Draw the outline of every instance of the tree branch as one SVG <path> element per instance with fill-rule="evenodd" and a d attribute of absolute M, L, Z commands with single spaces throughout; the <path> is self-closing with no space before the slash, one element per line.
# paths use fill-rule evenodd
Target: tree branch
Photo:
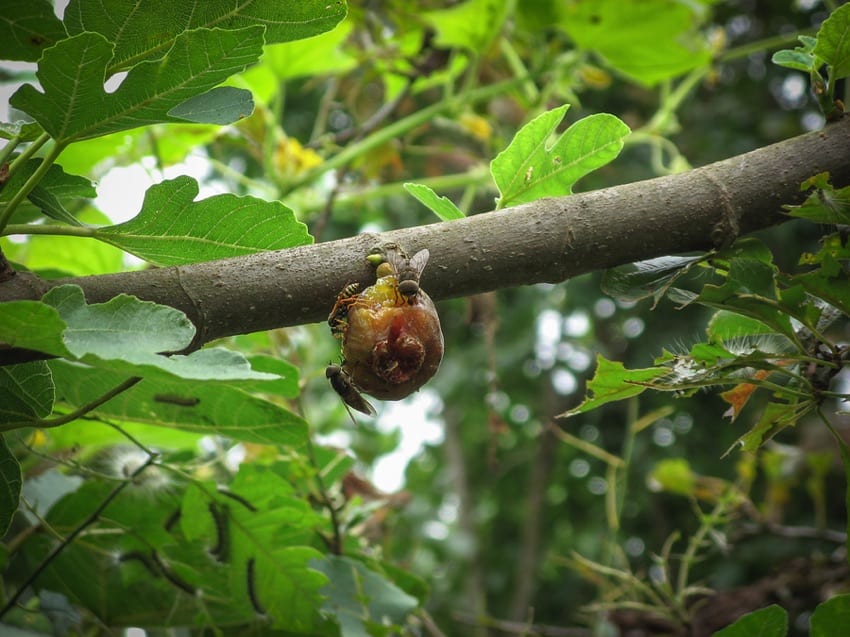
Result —
<path fill-rule="evenodd" d="M 411 253 L 428 246 L 432 256 L 420 282 L 434 299 L 464 296 L 506 287 L 544 282 L 561 282 L 573 276 L 639 260 L 726 245 L 737 236 L 783 222 L 782 205 L 802 202 L 801 182 L 819 172 L 830 171 L 835 187 L 850 185 L 850 117 L 816 131 L 684 173 L 563 197 L 546 199 L 464 219 L 375 234 L 363 234 L 343 240 L 191 265 L 115 274 L 45 281 L 24 272 L 0 284 L 0 301 L 38 298 L 52 286 L 68 283 L 81 285 L 89 302 L 102 302 L 122 293 L 182 309 L 199 329 L 192 348 L 220 337 L 324 320 L 341 288 L 349 282 L 371 283 L 375 275 L 363 256 L 380 241 L 396 241 Z M 32 358 L 32 353 L 9 349 L 0 352 L 0 365 Z"/>

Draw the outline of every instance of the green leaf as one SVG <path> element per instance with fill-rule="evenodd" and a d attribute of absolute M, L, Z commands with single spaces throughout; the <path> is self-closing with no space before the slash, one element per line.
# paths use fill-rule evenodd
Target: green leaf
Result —
<path fill-rule="evenodd" d="M 300 393 L 298 368 L 290 363 L 277 357 L 264 355 L 255 355 L 247 357 L 252 369 L 256 371 L 276 375 L 274 380 L 251 383 L 241 383 L 240 388 L 255 393 L 272 394 L 289 399 L 297 397 Z"/>
<path fill-rule="evenodd" d="M 155 356 L 161 352 L 178 351 L 188 346 L 195 334 L 195 327 L 182 312 L 173 308 L 139 300 L 135 297 L 122 294 L 105 303 L 87 305 L 81 287 L 70 285 L 63 285 L 51 289 L 42 299 L 45 304 L 56 309 L 67 326 L 62 338 L 71 354 L 79 358 L 91 354 L 104 359 Z"/>
<path fill-rule="evenodd" d="M 562 12 L 560 24 L 579 48 L 597 52 L 611 67 L 647 85 L 652 85 L 710 63 L 711 53 L 709 44 L 699 30 L 703 17 L 708 14 L 696 3 L 683 3 L 676 0 L 649 0 L 633 1 L 613 0 L 596 0 L 592 2 L 570 2 Z"/>
<path fill-rule="evenodd" d="M 114 273 L 124 270 L 124 252 L 114 246 L 101 242 L 89 240 L 82 240 L 78 237 L 61 235 L 33 235 L 23 244 L 9 244 L 8 256 L 23 264 L 31 270 L 48 278 L 56 278 L 60 276 L 82 276 Z M 101 211 L 88 207 L 76 215 L 80 223 L 101 225 L 110 221 Z"/>
<path fill-rule="evenodd" d="M 850 224 L 850 187 L 835 189 L 827 183 L 808 196 L 801 206 L 787 206 L 788 214 L 793 217 L 803 218 L 815 223 L 836 224 Z"/>
<path fill-rule="evenodd" d="M 55 308 L 36 301 L 8 301 L 0 304 L 0 341 L 14 347 L 24 348 L 57 356 L 71 356 L 61 337 L 67 326 Z"/>
<path fill-rule="evenodd" d="M 190 98 L 168 111 L 168 116 L 196 123 L 203 123 L 225 125 L 246 118 L 253 112 L 254 106 L 253 97 L 249 91 L 226 86 L 215 88 L 203 94 Z"/>
<path fill-rule="evenodd" d="M 850 315 L 850 279 L 839 264 L 837 270 L 830 270 L 824 267 L 807 273 L 795 276 L 793 280 L 802 285 L 809 294 L 821 298 L 842 311 L 845 315 Z"/>
<path fill-rule="evenodd" d="M 54 387 L 50 372 L 44 361 L 36 361 L 15 365 L 0 367 L 0 423 L 20 422 L 46 418 L 52 412 L 54 397 Z"/>
<path fill-rule="evenodd" d="M 780 606 L 774 604 L 742 616 L 732 624 L 721 630 L 714 633 L 712 637 L 783 637 L 787 636 L 788 623 L 787 612 Z"/>
<path fill-rule="evenodd" d="M 233 31 L 200 29 L 179 34 L 168 54 L 160 60 L 141 63 L 131 69 L 119 87 L 112 93 L 106 93 L 103 86 L 114 47 L 101 34 L 86 32 L 69 38 L 46 50 L 39 64 L 37 75 L 45 92 L 40 92 L 31 85 L 24 85 L 11 97 L 10 104 L 34 117 L 59 144 L 157 123 L 175 121 L 168 112 L 188 99 L 203 93 L 258 59 L 262 50 L 264 28 L 257 26 Z"/>
<path fill-rule="evenodd" d="M 6 443 L 4 435 L 0 434 L 0 476 L 2 476 L 0 491 L 0 538 L 5 535 L 11 523 L 12 518 L 18 507 L 22 482 L 22 477 L 20 465 Z"/>
<path fill-rule="evenodd" d="M 687 460 L 680 458 L 668 459 L 659 461 L 650 473 L 650 479 L 659 485 L 665 491 L 679 495 L 690 496 L 694 494 L 696 487 L 696 476 L 693 472 Z"/>
<path fill-rule="evenodd" d="M 367 568 L 363 563 L 347 557 L 329 555 L 313 565 L 327 575 L 328 583 L 321 591 L 326 597 L 324 610 L 338 621 L 341 629 L 340 634 L 344 637 L 368 637 L 375 634 L 370 628 L 374 626 L 401 626 L 407 617 L 418 605 L 418 600 L 403 591 L 377 573 Z"/>
<path fill-rule="evenodd" d="M 800 414 L 796 405 L 772 402 L 767 404 L 759 421 L 746 433 L 738 441 L 742 451 L 752 452 L 757 450 L 764 443 L 771 439 L 783 429 L 795 424 Z"/>
<path fill-rule="evenodd" d="M 75 358 L 97 367 L 123 373 L 128 376 L 161 377 L 166 380 L 177 378 L 197 380 L 260 381 L 279 381 L 277 376 L 254 371 L 242 354 L 222 348 L 208 348 L 185 355 L 165 356 L 161 354 L 184 349 L 190 344 L 195 333 L 195 327 L 182 312 L 174 308 L 140 300 L 135 297 L 122 294 L 105 303 L 86 305 L 81 288 L 76 286 L 66 285 L 53 288 L 43 298 L 44 303 L 55 308 L 67 326 L 63 334 L 64 343 Z"/>
<path fill-rule="evenodd" d="M 290 447 L 303 447 L 307 440 L 307 425 L 303 419 L 278 405 L 252 396 L 237 388 L 221 383 L 201 383 L 191 380 L 166 380 L 162 378 L 148 378 L 96 408 L 93 413 L 105 417 L 178 429 L 200 434 L 216 434 L 236 440 L 265 444 L 278 444 Z M 89 404 L 127 379 L 127 375 L 104 369 L 97 369 L 69 361 L 53 360 L 48 363 L 52 371 L 58 398 L 78 407 Z"/>
<path fill-rule="evenodd" d="M 789 312 L 792 308 L 780 308 L 775 278 L 776 274 L 776 266 L 759 259 L 746 257 L 735 257 L 730 260 L 726 282 L 721 285 L 705 285 L 695 301 L 715 308 L 728 310 L 762 322 L 775 331 L 794 339 L 794 330 L 791 324 Z"/>
<path fill-rule="evenodd" d="M 712 343 L 722 343 L 748 337 L 775 333 L 762 322 L 727 310 L 720 310 L 713 315 L 706 329 L 707 334 Z"/>
<path fill-rule="evenodd" d="M 636 301 L 652 296 L 657 302 L 669 288 L 672 283 L 689 269 L 694 264 L 704 260 L 704 257 L 681 257 L 669 256 L 625 265 L 610 269 L 605 272 L 601 284 L 602 290 L 607 294 L 619 300 Z"/>
<path fill-rule="evenodd" d="M 429 187 L 423 184 L 409 183 L 404 183 L 405 190 L 434 213 L 443 221 L 458 219 L 465 217 L 464 213 L 458 209 L 456 205 L 445 196 L 440 197 Z"/>
<path fill-rule="evenodd" d="M 773 54 L 771 61 L 776 65 L 809 73 L 816 67 L 815 58 L 810 52 L 806 52 L 799 49 L 793 50 L 780 50 Z"/>
<path fill-rule="evenodd" d="M 40 58 L 44 49 L 53 45 L 58 41 L 66 37 L 65 28 L 61 21 L 56 17 L 52 4 L 44 0 L 5 0 L 3 10 L 0 14 L 0 59 L 35 62 Z"/>
<path fill-rule="evenodd" d="M 811 637 L 842 637 L 847 633 L 847 628 L 850 624 L 850 594 L 839 594 L 816 606 L 811 618 Z"/>
<path fill-rule="evenodd" d="M 218 28 L 236 31 L 244 28 L 261 26 L 265 28 L 265 41 L 269 44 L 305 38 L 330 30 L 344 18 L 347 10 L 345 2 L 337 0 L 300 0 L 296 2 L 281 2 L 277 0 L 258 0 L 235 3 L 230 0 L 190 0 L 186 2 L 163 2 L 159 0 L 137 0 L 128 3 L 122 0 L 104 0 L 94 3 L 83 0 L 72 0 L 65 12 L 65 22 L 71 35 L 87 32 L 97 32 L 115 45 L 115 57 L 110 64 L 113 70 L 125 69 L 143 60 L 162 58 L 183 32 L 200 28 Z"/>
<path fill-rule="evenodd" d="M 422 17 L 436 32 L 435 42 L 437 46 L 449 49 L 465 49 L 482 53 L 500 33 L 506 17 L 513 8 L 513 3 L 502 0 L 468 0 L 451 8 L 425 12 Z"/>
<path fill-rule="evenodd" d="M 21 141 L 27 142 L 35 140 L 43 131 L 42 127 L 37 123 L 29 121 L 15 121 L 10 123 L 6 122 L 0 122 L 0 139 L 11 139 L 14 137 L 19 137 Z"/>
<path fill-rule="evenodd" d="M 83 225 L 65 209 L 63 202 L 73 198 L 92 198 L 96 196 L 96 191 L 91 181 L 83 177 L 66 173 L 61 166 L 55 164 L 50 166 L 41 180 L 29 194 L 28 199 L 32 205 L 20 207 L 12 219 L 18 223 L 29 221 L 39 217 L 42 212 L 48 216 L 71 225 Z M 35 172 L 44 160 L 38 158 L 29 160 L 14 173 L 0 192 L 0 202 L 8 202 Z"/>
<path fill-rule="evenodd" d="M 501 194 L 500 207 L 515 205 L 544 197 L 570 194 L 573 186 L 580 178 L 614 159 L 623 147 L 624 139 L 630 132 L 627 126 L 613 115 L 597 114 L 586 117 L 573 124 L 551 144 L 549 140 L 565 115 L 568 104 L 540 115 L 520 129 L 508 147 L 491 162 L 491 172 Z"/>
<path fill-rule="evenodd" d="M 95 236 L 157 265 L 179 265 L 285 248 L 312 243 L 312 239 L 303 223 L 297 221 L 291 210 L 278 201 L 267 202 L 253 197 L 224 194 L 194 202 L 199 190 L 197 182 L 192 177 L 183 176 L 149 187 L 140 214 L 128 222 L 96 230 Z"/>
<path fill-rule="evenodd" d="M 844 4 L 836 9 L 822 24 L 817 34 L 817 42 L 814 48 L 814 53 L 830 65 L 831 81 L 837 80 L 850 75 L 850 6 Z"/>
<path fill-rule="evenodd" d="M 342 74 L 356 67 L 358 63 L 357 59 L 344 51 L 344 44 L 352 30 L 354 23 L 346 22 L 326 33 L 306 39 L 266 46 L 260 66 L 245 71 L 245 75 L 253 74 L 263 67 L 279 80 L 301 77 L 310 77 L 331 74 Z"/>
<path fill-rule="evenodd" d="M 587 385 L 588 396 L 581 405 L 558 416 L 560 418 L 569 417 L 592 410 L 610 402 L 614 402 L 638 395 L 647 389 L 646 383 L 666 374 L 667 370 L 661 367 L 627 370 L 622 363 L 607 360 L 602 355 L 598 355 L 596 372 Z"/>

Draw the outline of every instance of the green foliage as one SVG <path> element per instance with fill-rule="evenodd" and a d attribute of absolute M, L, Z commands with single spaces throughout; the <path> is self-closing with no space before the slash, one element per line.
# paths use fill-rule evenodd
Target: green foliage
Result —
<path fill-rule="evenodd" d="M 815 38 L 808 36 L 799 36 L 801 45 L 792 50 L 781 50 L 774 54 L 772 60 L 775 64 L 809 73 L 812 81 L 812 89 L 824 114 L 831 119 L 840 117 L 844 109 L 835 99 L 835 82 L 850 75 L 850 7 L 844 5 L 839 7 L 823 22 Z M 826 66 L 826 80 L 822 75 L 820 70 Z"/>
<path fill-rule="evenodd" d="M 93 237 L 112 244 L 153 264 L 162 266 L 192 263 L 308 244 L 312 242 L 306 226 L 296 220 L 292 211 L 279 202 L 268 202 L 250 197 L 239 197 L 227 194 L 214 196 L 198 202 L 194 201 L 199 191 L 196 180 L 184 176 L 152 186 L 148 191 L 140 214 L 127 222 L 93 231 Z M 239 219 L 238 225 L 230 219 Z"/>
<path fill-rule="evenodd" d="M 722 630 L 714 633 L 714 637 L 786 637 L 788 625 L 787 612 L 779 606 L 772 605 L 744 615 L 733 624 Z"/>
<path fill-rule="evenodd" d="M 500 192 L 499 207 L 520 204 L 546 196 L 571 194 L 574 183 L 584 176 L 614 159 L 619 153 L 629 132 L 628 127 L 615 117 L 607 114 L 591 115 L 573 124 L 553 144 L 548 141 L 569 108 L 565 105 L 540 115 L 521 128 L 508 147 L 494 158 L 491 168 L 494 180 Z"/>
<path fill-rule="evenodd" d="M 616 70 L 641 82 L 651 85 L 702 66 L 710 61 L 711 53 L 707 40 L 697 32 L 705 14 L 673 0 L 628 1 L 602 0 L 594 3 L 568 3 L 560 12 L 559 23 L 580 47 L 594 51 Z"/>
<path fill-rule="evenodd" d="M 383 407 L 377 423 L 351 420 L 321 371 L 339 350 L 323 324 L 238 336 L 191 352 L 197 329 L 181 311 L 125 295 L 90 304 L 76 285 L 53 285 L 41 300 L 0 303 L 0 343 L 21 352 L 21 362 L 0 367 L 0 562 L 4 576 L 0 632 L 111 635 L 131 626 L 190 634 L 360 636 L 518 632 L 553 634 L 579 622 L 615 632 L 621 610 L 677 633 L 713 604 L 715 590 L 748 584 L 746 569 L 781 567 L 774 545 L 758 544 L 749 563 L 732 535 L 750 525 L 785 532 L 785 516 L 826 542 L 850 490 L 835 507 L 836 447 L 850 476 L 850 451 L 838 435 L 828 450 L 796 447 L 788 436 L 808 423 L 837 434 L 829 408 L 848 398 L 841 383 L 850 300 L 847 236 L 830 230 L 791 264 L 792 245 L 742 238 L 725 250 L 627 265 L 604 274 L 601 298 L 594 280 L 505 291 L 497 302 L 489 296 L 440 304 L 448 354 L 434 383 L 405 403 Z M 793 112 L 775 108 L 766 87 L 783 75 L 728 85 L 730 63 L 769 51 L 762 41 L 723 51 L 720 25 L 735 23 L 730 6 L 669 0 L 570 2 L 363 3 L 202 0 L 71 0 L 60 20 L 46 0 L 8 0 L 0 19 L 0 59 L 37 62 L 35 74 L 3 69 L 0 80 L 17 82 L 9 121 L 0 126 L 0 246 L 14 267 L 50 279 L 116 273 L 138 267 L 170 267 L 310 244 L 314 241 L 427 222 L 431 212 L 443 221 L 571 192 L 680 170 L 712 159 L 698 150 L 725 132 L 754 146 L 797 133 Z M 830 120 L 839 116 L 835 81 L 850 74 L 846 4 L 796 49 L 774 54 L 776 64 L 808 73 L 820 107 Z M 801 185 L 813 193 L 787 214 L 815 224 L 847 224 L 850 195 L 822 173 Z M 717 635 L 785 634 L 789 615 L 770 606 L 743 617 Z M 847 623 L 847 595 L 838 595 L 812 610 L 812 635 L 836 635 Z M 383 462 L 403 455 L 407 491 L 386 494 L 369 482 L 389 473 Z M 725 94 L 735 109 L 700 120 L 700 107 Z M 103 200 L 109 181 L 123 170 L 121 197 Z M 722 424 L 713 389 L 720 388 L 733 426 Z M 735 438 L 735 468 L 716 460 Z M 691 430 L 692 449 L 664 441 Z M 143 201 L 132 200 L 134 180 L 144 181 Z M 798 509 L 811 503 L 817 531 Z M 680 309 L 674 320 L 661 304 L 666 298 Z M 579 405 L 576 393 L 586 379 L 587 399 Z M 668 405 L 664 392 L 687 399 Z"/>

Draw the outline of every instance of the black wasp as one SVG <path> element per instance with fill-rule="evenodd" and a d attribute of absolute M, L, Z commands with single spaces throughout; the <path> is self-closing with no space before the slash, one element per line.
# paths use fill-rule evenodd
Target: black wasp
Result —
<path fill-rule="evenodd" d="M 341 365 L 331 364 L 326 367 L 326 376 L 335 392 L 341 397 L 347 409 L 352 408 L 364 414 L 371 416 L 375 416 L 377 412 L 373 406 L 363 397 L 352 381 L 348 372 L 344 370 Z M 349 409 L 349 415 L 353 416 Z"/>

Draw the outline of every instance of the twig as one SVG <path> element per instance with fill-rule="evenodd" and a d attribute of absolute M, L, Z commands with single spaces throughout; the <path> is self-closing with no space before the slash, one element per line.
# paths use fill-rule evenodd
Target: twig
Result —
<path fill-rule="evenodd" d="M 66 424 L 81 417 L 105 403 L 121 393 L 129 389 L 142 380 L 142 377 L 131 377 L 116 386 L 112 389 L 92 401 L 69 413 L 52 419 L 32 421 L 21 421 L 4 424 L 0 431 L 8 431 L 23 427 L 50 428 Z"/>
<path fill-rule="evenodd" d="M 772 523 L 743 523 L 737 528 L 735 533 L 730 536 L 730 541 L 737 541 L 747 537 L 767 534 L 789 539 L 805 539 L 822 540 L 843 545 L 847 540 L 847 534 L 843 532 L 834 530 L 803 526 L 788 526 Z"/>
<path fill-rule="evenodd" d="M 421 608 L 416 612 L 424 628 L 431 637 L 446 637 L 446 636 L 436 623 L 428 611 L 423 608 Z"/>
<path fill-rule="evenodd" d="M 547 637 L 588 637 L 592 635 L 591 629 L 562 627 L 504 620 L 488 617 L 483 617 L 460 613 L 454 613 L 454 618 L 464 624 L 475 626 L 484 626 L 508 633 L 522 635 L 526 637 L 532 636 Z"/>
<path fill-rule="evenodd" d="M 321 503 L 326 507 L 329 512 L 332 527 L 333 537 L 332 541 L 328 543 L 332 553 L 340 556 L 343 552 L 343 543 L 337 511 L 329 496 L 316 460 L 312 440 L 308 439 L 307 446 L 308 456 L 311 464 L 315 470 L 315 478 L 321 498 Z"/>
<path fill-rule="evenodd" d="M 24 591 L 32 585 L 41 574 L 59 554 L 77 538 L 86 528 L 95 522 L 110 503 L 140 474 L 156 460 L 157 455 L 151 454 L 144 463 L 131 473 L 125 481 L 115 487 L 89 516 L 81 523 L 61 542 L 54 548 L 24 581 L 15 593 L 11 596 L 0 610 L 0 618 L 4 617 L 6 613 L 14 607 Z"/>

